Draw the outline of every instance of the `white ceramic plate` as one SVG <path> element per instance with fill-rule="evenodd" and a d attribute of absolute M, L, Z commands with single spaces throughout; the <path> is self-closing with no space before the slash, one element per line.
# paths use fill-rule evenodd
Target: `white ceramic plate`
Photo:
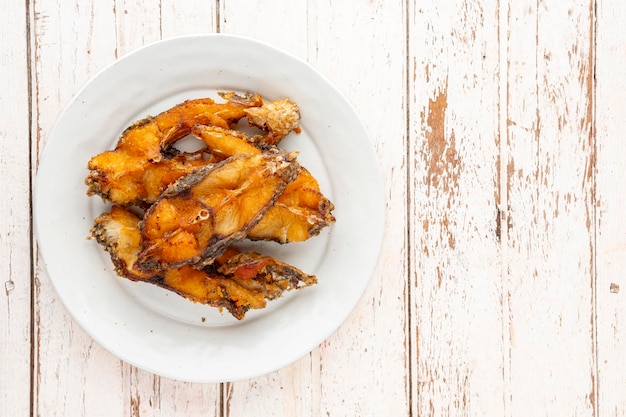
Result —
<path fill-rule="evenodd" d="M 384 225 L 383 185 L 374 150 L 365 130 L 350 104 L 326 79 L 306 63 L 268 45 L 241 37 L 222 35 L 205 35 L 170 39 L 152 44 L 127 55 L 102 71 L 85 86 L 64 111 L 51 134 L 39 164 L 35 197 L 36 232 L 44 264 L 58 295 L 74 319 L 101 345 L 122 359 L 138 367 L 166 377 L 193 382 L 233 381 L 261 375 L 289 364 L 315 348 L 338 328 L 358 302 L 377 263 Z M 318 178 L 322 190 L 335 204 L 336 223 L 305 243 L 282 245 L 264 242 L 259 249 L 319 277 L 318 285 L 288 294 L 262 310 L 250 311 L 242 322 L 216 309 L 191 302 L 158 287 L 116 277 L 108 255 L 92 240 L 86 240 L 95 217 L 110 207 L 98 197 L 87 197 L 84 183 L 88 158 L 113 147 L 123 129 L 135 120 L 157 113 L 184 100 L 232 90 L 258 92 L 268 99 L 289 98 L 298 103 L 302 116 L 302 133 L 283 140 L 283 147 L 300 151 L 299 161 Z"/>

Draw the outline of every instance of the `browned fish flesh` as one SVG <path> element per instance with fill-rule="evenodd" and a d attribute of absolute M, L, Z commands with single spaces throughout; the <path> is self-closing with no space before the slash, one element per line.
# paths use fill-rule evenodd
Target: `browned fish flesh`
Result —
<path fill-rule="evenodd" d="M 267 132 L 267 135 L 254 136 L 255 141 L 265 145 L 276 145 L 291 132 L 300 133 L 301 129 L 299 124 L 301 118 L 299 109 L 296 103 L 288 99 L 270 101 L 263 101 L 262 106 L 248 107 L 244 109 L 250 126 L 255 126 Z M 234 100 L 231 96 L 235 93 L 220 93 L 220 96 L 226 100 Z"/>
<path fill-rule="evenodd" d="M 242 95 L 232 92 L 220 92 L 220 96 L 225 99 L 226 103 L 215 103 L 211 98 L 205 98 L 186 101 L 167 110 L 154 117 L 148 117 L 133 124 L 122 133 L 114 150 L 104 152 L 93 157 L 88 163 L 89 173 L 85 181 L 88 186 L 88 195 L 98 195 L 105 199 L 117 204 L 129 206 L 134 205 L 146 207 L 153 203 L 169 184 L 199 168 L 215 161 L 208 150 L 191 153 L 179 152 L 172 146 L 179 140 L 187 136 L 192 126 L 198 124 L 228 128 L 235 124 L 244 117 L 249 117 L 249 124 L 257 126 L 266 131 L 268 135 L 259 135 L 254 137 L 258 143 L 276 143 L 291 131 L 299 131 L 299 112 L 296 105 L 288 100 L 266 101 L 258 94 L 246 94 Z M 246 113 L 246 110 L 256 107 L 263 108 L 259 115 Z"/>
<path fill-rule="evenodd" d="M 114 150 L 107 151 L 92 157 L 88 163 L 89 173 L 85 181 L 88 186 L 88 195 L 98 195 L 117 204 L 126 205 L 144 205 L 152 203 L 169 184 L 168 179 L 173 181 L 207 164 L 207 158 L 187 158 L 185 156 L 171 159 L 172 145 L 189 134 L 192 127 L 196 124 L 206 124 L 227 128 L 246 116 L 244 108 L 258 106 L 264 102 L 258 94 L 237 95 L 232 93 L 228 102 L 218 104 L 209 98 L 189 100 L 175 106 L 153 117 L 148 117 L 133 124 L 124 131 L 118 141 Z M 170 176 L 153 175 L 153 171 L 171 171 Z"/>
<path fill-rule="evenodd" d="M 135 281 L 142 281 L 154 284 L 174 292 L 192 301 L 220 308 L 224 308 L 238 319 L 242 320 L 248 310 L 264 308 L 269 300 L 277 299 L 286 291 L 298 289 L 315 284 L 317 280 L 315 276 L 306 274 L 294 267 L 268 256 L 252 252 L 241 252 L 231 246 L 210 265 L 203 269 L 188 265 L 156 272 L 145 272 L 138 268 L 136 264 L 141 247 L 141 232 L 139 226 L 141 218 L 129 210 L 118 206 L 112 206 L 111 211 L 101 215 L 97 218 L 91 231 L 92 235 L 109 253 L 117 274 L 122 277 Z"/>
<path fill-rule="evenodd" d="M 318 182 L 308 170 L 301 168 L 300 172 L 295 180 L 287 186 L 285 190 L 254 228 L 248 232 L 248 238 L 254 240 L 271 240 L 283 243 L 304 241 L 310 237 L 318 235 L 322 229 L 335 221 L 332 211 L 334 207 L 331 201 L 322 194 Z M 262 148 L 255 145 L 243 132 L 211 126 L 197 125 L 192 128 L 192 133 L 204 142 L 215 158 L 224 158 L 241 155 L 262 153 Z"/>
<path fill-rule="evenodd" d="M 141 225 L 142 248 L 137 264 L 144 271 L 159 270 L 179 267 L 185 264 L 209 264 L 233 242 L 243 239 L 281 195 L 289 183 L 293 182 L 300 171 L 300 166 L 295 159 L 295 154 L 273 150 L 251 155 L 233 156 L 217 164 L 202 168 L 172 184 L 147 211 Z"/>

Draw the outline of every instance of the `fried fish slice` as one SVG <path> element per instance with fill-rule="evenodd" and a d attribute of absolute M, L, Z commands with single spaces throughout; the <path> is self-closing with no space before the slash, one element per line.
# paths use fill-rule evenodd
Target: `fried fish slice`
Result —
<path fill-rule="evenodd" d="M 233 242 L 244 238 L 298 174 L 301 168 L 295 160 L 295 154 L 274 151 L 251 155 L 234 156 L 212 166 L 204 167 L 172 184 L 146 213 L 141 225 L 142 237 L 142 248 L 137 265 L 146 271 L 180 267 L 185 264 L 209 264 Z"/>
<path fill-rule="evenodd" d="M 149 168 L 145 169 L 143 173 L 137 172 L 136 178 L 141 178 L 141 181 L 132 181 L 128 183 L 127 189 L 134 190 L 134 193 L 149 196 L 145 200 L 135 201 L 135 205 L 146 208 L 160 196 L 168 186 L 176 181 L 180 178 L 189 174 L 205 166 L 219 162 L 221 159 L 216 158 L 205 149 L 192 153 L 182 152 L 173 152 L 173 155 L 164 160 L 150 164 Z"/>
<path fill-rule="evenodd" d="M 192 126 L 199 123 L 227 128 L 246 116 L 245 108 L 263 105 L 263 99 L 257 94 L 238 95 L 230 92 L 227 103 L 217 103 L 208 98 L 189 100 L 175 106 L 154 117 L 148 117 L 133 124 L 122 133 L 114 150 L 104 152 L 93 157 L 88 163 L 89 174 L 85 180 L 88 190 L 88 195 L 99 195 L 117 204 L 126 205 L 142 205 L 153 203 L 168 184 L 160 181 L 156 181 L 152 171 L 172 171 L 170 178 L 174 180 L 191 172 L 208 162 L 199 160 L 189 164 L 180 164 L 168 157 L 168 151 L 174 143 L 189 134 Z"/>
<path fill-rule="evenodd" d="M 323 228 L 335 222 L 335 217 L 331 214 L 334 207 L 331 201 L 322 194 L 318 182 L 308 170 L 301 168 L 300 172 L 295 180 L 287 186 L 285 190 L 254 228 L 248 232 L 248 238 L 254 240 L 271 240 L 283 243 L 304 241 L 312 236 L 318 235 Z M 210 126 L 197 125 L 192 128 L 192 133 L 202 140 L 208 147 L 215 158 L 224 158 L 239 155 L 261 153 L 261 149 L 253 144 L 245 134 L 233 130 Z"/>
<path fill-rule="evenodd" d="M 267 132 L 266 136 L 255 136 L 255 140 L 264 145 L 276 145 L 292 131 L 299 133 L 301 130 L 299 125 L 300 119 L 300 114 L 299 109 L 296 103 L 288 99 L 271 101 L 264 101 L 261 106 L 250 107 L 243 110 L 247 115 L 248 122 L 250 126 L 255 126 Z M 232 95 L 235 93 L 218 93 L 225 100 L 233 100 Z"/>
<path fill-rule="evenodd" d="M 141 233 L 139 228 L 140 218 L 130 211 L 118 206 L 113 206 L 110 212 L 104 213 L 97 218 L 91 231 L 92 235 L 109 253 L 118 275 L 131 280 L 149 282 L 174 292 L 192 301 L 226 309 L 237 319 L 243 319 L 248 310 L 266 307 L 267 301 L 277 299 L 286 291 L 298 289 L 315 284 L 317 280 L 315 276 L 306 274 L 294 267 L 267 256 L 256 253 L 243 253 L 231 247 L 215 260 L 213 265 L 204 270 L 187 265 L 174 269 L 167 269 L 156 274 L 143 272 L 135 266 L 140 248 Z"/>
<path fill-rule="evenodd" d="M 248 233 L 247 238 L 253 240 L 272 240 L 280 243 L 301 242 L 318 235 L 322 229 L 334 223 L 336 219 L 332 213 L 334 206 L 331 201 L 321 193 L 318 182 L 307 169 L 301 168 L 301 173 L 293 182 L 289 184 L 273 206 L 269 209 L 258 223 Z"/>
<path fill-rule="evenodd" d="M 90 184 L 91 194 L 98 194 L 105 198 L 126 206 L 134 205 L 146 208 L 158 198 L 168 186 L 180 178 L 212 163 L 221 161 L 206 151 L 199 151 L 192 153 L 179 153 L 157 162 L 135 163 L 126 155 L 118 153 L 109 154 L 109 164 L 116 160 L 123 166 L 124 173 L 116 178 L 112 185 L 108 175 L 101 170 L 93 171 L 88 178 L 95 180 Z M 108 184 L 108 190 L 100 188 L 103 184 Z"/>

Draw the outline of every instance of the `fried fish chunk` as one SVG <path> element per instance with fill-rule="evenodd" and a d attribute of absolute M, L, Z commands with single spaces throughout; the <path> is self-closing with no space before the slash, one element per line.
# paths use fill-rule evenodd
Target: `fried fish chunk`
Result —
<path fill-rule="evenodd" d="M 254 140 L 264 145 L 276 145 L 292 131 L 299 133 L 301 130 L 299 125 L 300 119 L 300 114 L 299 109 L 296 103 L 288 99 L 281 99 L 283 100 L 263 101 L 261 106 L 248 107 L 244 109 L 250 126 L 255 126 L 267 132 L 267 135 L 254 137 Z M 222 98 L 229 101 L 234 100 L 232 96 L 235 93 L 218 93 Z"/>
<path fill-rule="evenodd" d="M 204 158 L 192 159 L 186 163 L 181 163 L 181 158 L 168 158 L 168 152 L 173 144 L 189 134 L 192 127 L 196 124 L 205 124 L 227 128 L 246 116 L 245 109 L 250 107 L 261 106 L 264 100 L 257 94 L 248 94 L 241 96 L 230 92 L 227 103 L 217 103 L 209 98 L 188 100 L 169 109 L 154 117 L 148 117 L 133 124 L 122 133 L 114 150 L 107 151 L 92 157 L 88 163 L 89 173 L 85 180 L 88 195 L 99 195 L 114 203 L 122 205 L 145 205 L 154 202 L 167 186 L 170 179 L 175 180 L 208 163 Z M 154 171 L 160 172 L 171 171 L 169 176 L 154 175 Z"/>
<path fill-rule="evenodd" d="M 182 178 L 170 186 L 147 211 L 141 224 L 142 247 L 137 264 L 139 268 L 146 271 L 180 267 L 185 264 L 209 264 L 232 243 L 245 237 L 299 173 L 300 167 L 293 154 L 275 150 L 252 155 L 233 156 L 217 164 L 203 168 Z"/>
<path fill-rule="evenodd" d="M 141 281 L 154 284 L 176 293 L 192 301 L 220 308 L 224 308 L 239 320 L 243 319 L 248 310 L 264 308 L 269 300 L 277 299 L 286 291 L 303 288 L 317 283 L 316 276 L 306 274 L 299 269 L 268 256 L 252 252 L 241 252 L 231 246 L 209 266 L 203 269 L 199 269 L 191 265 L 184 265 L 180 268 L 168 269 L 155 273 L 145 272 L 135 266 L 141 249 L 141 232 L 139 226 L 141 218 L 127 209 L 114 205 L 109 212 L 103 213 L 96 219 L 90 235 L 109 253 L 117 274 L 133 281 Z"/>
<path fill-rule="evenodd" d="M 89 173 L 85 180 L 88 187 L 87 195 L 97 195 L 116 204 L 130 206 L 135 205 L 146 207 L 153 203 L 170 183 L 209 163 L 215 162 L 209 152 L 200 152 L 195 154 L 177 153 L 172 145 L 189 134 L 191 127 L 195 124 L 201 124 L 228 128 L 246 116 L 250 125 L 258 127 L 267 132 L 267 136 L 259 135 L 254 137 L 258 143 L 276 143 L 292 131 L 299 132 L 299 111 L 296 104 L 288 100 L 264 101 L 259 94 L 246 94 L 242 95 L 232 92 L 219 92 L 226 103 L 215 103 L 211 98 L 205 98 L 185 101 L 153 117 L 148 117 L 133 124 L 122 133 L 114 150 L 107 151 L 93 157 L 88 164 Z M 259 106 L 260 112 L 250 114 L 246 111 Z"/>
<path fill-rule="evenodd" d="M 335 217 L 331 214 L 334 207 L 331 201 L 322 194 L 318 182 L 309 171 L 302 167 L 296 179 L 287 186 L 285 190 L 254 228 L 249 231 L 247 237 L 252 240 L 272 240 L 280 243 L 297 242 L 303 241 L 312 236 L 318 235 L 323 228 L 335 222 Z M 225 158 L 238 155 L 253 154 L 259 154 L 263 151 L 257 146 L 242 132 L 218 127 L 202 125 L 197 125 L 192 128 L 192 133 L 202 140 L 208 147 L 215 158 Z"/>

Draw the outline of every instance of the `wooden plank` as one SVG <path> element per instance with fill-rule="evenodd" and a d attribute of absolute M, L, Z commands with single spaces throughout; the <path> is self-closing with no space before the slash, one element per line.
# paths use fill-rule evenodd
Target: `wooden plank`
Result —
<path fill-rule="evenodd" d="M 307 59 L 307 31 L 310 19 L 315 18 L 310 14 L 306 1 L 296 1 L 280 0 L 274 1 L 270 7 L 261 0 L 220 0 L 219 23 L 220 32 L 250 37 L 261 41 L 268 42 L 293 54 L 303 59 Z"/>
<path fill-rule="evenodd" d="M 38 362 L 36 379 L 35 408 L 43 415 L 161 415 L 168 416 L 196 414 L 201 411 L 204 415 L 216 414 L 220 386 L 181 383 L 158 377 L 121 362 L 99 347 L 75 325 L 54 296 L 44 272 L 40 272 L 36 281 L 37 337 L 36 351 Z M 159 8 L 173 9 L 171 2 L 133 4 L 96 2 L 75 4 L 42 1 L 35 4 L 32 18 L 35 34 L 36 73 L 35 77 L 36 99 L 35 106 L 37 139 L 40 149 L 44 144 L 45 138 L 61 109 L 94 72 L 133 49 L 166 36 L 173 36 L 214 24 L 214 6 L 207 4 L 187 3 L 177 8 L 178 13 L 186 12 L 196 18 L 187 20 L 187 25 L 180 25 L 179 15 L 168 12 L 162 17 Z"/>
<path fill-rule="evenodd" d="M 151 0 L 139 2 L 127 0 L 115 0 L 115 23 L 117 52 L 117 57 L 121 57 L 126 54 L 146 44 L 161 40 L 161 4 L 160 0 Z"/>
<path fill-rule="evenodd" d="M 34 338 L 35 372 L 33 400 L 34 415 L 122 415 L 120 396 L 121 382 L 121 362 L 95 343 L 73 321 L 57 298 L 42 265 L 38 262 L 34 285 Z M 108 2 L 74 2 L 43 0 L 32 2 L 30 22 L 33 33 L 32 42 L 34 65 L 32 74 L 33 96 L 32 102 L 33 122 L 33 153 L 36 160 L 45 145 L 46 139 L 63 108 L 91 76 L 114 58 L 115 46 L 113 4 Z"/>
<path fill-rule="evenodd" d="M 410 114 L 409 175 L 412 192 L 410 197 L 411 323 L 413 416 L 469 415 L 476 416 L 504 416 L 503 350 L 506 345 L 503 336 L 500 227 L 498 222 L 500 205 L 499 78 L 498 5 L 493 2 L 471 1 L 409 3 Z"/>
<path fill-rule="evenodd" d="M 161 9 L 161 34 L 162 38 L 186 35 L 200 33 L 211 33 L 216 31 L 217 25 L 217 12 L 216 1 L 196 0 L 187 0 L 183 2 L 174 0 L 161 0 L 160 11 Z"/>
<path fill-rule="evenodd" d="M 623 2 L 599 1 L 597 5 L 597 22 L 595 60 L 595 78 L 596 82 L 595 109 L 597 154 L 596 175 L 596 229 L 596 272 L 597 276 L 596 297 L 597 337 L 597 416 L 626 416 L 626 332 L 626 283 L 623 272 L 626 268 L 626 231 L 623 218 L 626 211 L 626 200 L 621 181 L 626 175 L 626 143 L 622 139 L 626 124 L 626 105 L 623 99 L 623 92 L 626 88 L 626 51 L 624 47 L 626 40 L 622 17 L 626 12 L 626 6 Z"/>
<path fill-rule="evenodd" d="M 119 394 L 120 400 L 123 396 L 124 416 L 138 417 L 143 416 L 167 417 L 205 416 L 218 416 L 220 407 L 219 384 L 195 384 L 177 381 L 155 375 L 124 363 L 122 375 L 123 387 Z"/>
<path fill-rule="evenodd" d="M 351 2 L 282 2 L 269 8 L 259 1 L 223 1 L 221 32 L 242 34 L 270 42 L 310 62 L 336 83 L 356 107 L 374 141 L 387 184 L 395 184 L 387 190 L 387 231 L 383 250 L 385 254 L 361 303 L 339 331 L 308 356 L 292 365 L 264 377 L 227 385 L 226 415 L 232 415 L 320 415 L 409 415 L 407 363 L 408 355 L 406 336 L 406 246 L 404 225 L 406 221 L 406 154 L 405 62 L 405 40 L 404 13 L 401 4 L 377 1 L 355 7 Z"/>
<path fill-rule="evenodd" d="M 502 156 L 506 167 L 506 215 L 501 227 L 506 240 L 505 258 L 505 303 L 504 316 L 508 321 L 506 337 L 510 346 L 505 354 L 507 415 L 563 415 L 594 416 L 595 379 L 594 292 L 594 140 L 592 132 L 593 2 L 560 2 L 510 1 L 502 16 L 506 30 L 501 38 L 508 40 L 506 78 L 507 102 L 501 107 L 506 114 L 506 153 Z"/>
<path fill-rule="evenodd" d="M 315 408 L 320 406 L 313 403 L 313 396 L 317 383 L 318 354 L 315 352 L 300 359 L 290 366 L 266 375 L 244 381 L 224 384 L 224 397 L 223 412 L 225 416 L 252 416 L 257 415 L 294 416 L 303 416 L 316 415 Z M 277 46 L 303 59 L 307 58 L 307 2 L 296 2 L 285 0 L 272 2 L 272 7 L 267 7 L 267 3 L 260 0 L 233 1 L 221 0 L 218 25 L 221 33 L 235 34 L 254 38 Z"/>
<path fill-rule="evenodd" d="M 117 0 L 115 9 L 117 42 L 117 53 L 119 57 L 146 44 L 171 37 L 194 33 L 203 33 L 215 31 L 216 12 L 215 3 L 196 1 L 182 2 L 170 0 L 154 0 L 147 2 L 122 1 Z M 221 398 L 219 384 L 195 384 L 163 378 L 124 363 L 122 372 L 124 403 L 125 412 L 129 412 L 132 417 L 144 415 L 169 417 L 195 415 L 218 416 Z"/>
<path fill-rule="evenodd" d="M 0 392 L 0 415 L 26 415 L 30 413 L 31 347 L 31 269 L 30 250 L 31 234 L 29 200 L 30 196 L 29 105 L 29 86 L 27 10 L 25 2 L 5 10 L 0 17 L 0 75 L 0 92 L 0 174 L 3 196 L 0 202 L 0 309 Z"/>
<path fill-rule="evenodd" d="M 379 1 L 345 2 L 315 1 L 308 15 L 315 17 L 311 24 L 311 38 L 308 59 L 344 93 L 362 119 L 374 145 L 385 184 L 386 220 L 384 241 L 378 265 L 367 290 L 350 317 L 320 348 L 320 415 L 401 416 L 410 414 L 409 391 L 410 377 L 409 373 L 408 308 L 409 304 L 406 226 L 407 222 L 407 106 L 406 12 L 402 2 Z"/>

